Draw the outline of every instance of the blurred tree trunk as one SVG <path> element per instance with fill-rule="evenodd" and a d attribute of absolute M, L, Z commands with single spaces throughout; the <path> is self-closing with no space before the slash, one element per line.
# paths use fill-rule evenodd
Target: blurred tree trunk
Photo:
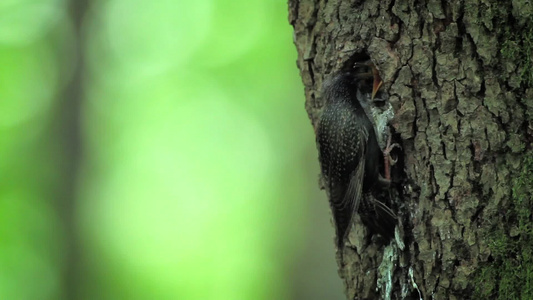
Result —
<path fill-rule="evenodd" d="M 61 163 L 63 175 L 63 190 L 59 192 L 60 209 L 65 229 L 66 247 L 65 263 L 66 267 L 64 275 L 65 299 L 80 299 L 79 288 L 81 284 L 80 269 L 80 255 L 78 231 L 76 216 L 76 190 L 79 168 L 81 160 L 81 107 L 83 96 L 83 78 L 84 66 L 82 36 L 82 22 L 87 9 L 88 2 L 84 0 L 72 0 L 68 3 L 70 19 L 72 19 L 74 32 L 74 44 L 72 45 L 75 65 L 73 76 L 67 87 L 61 96 L 61 106 L 57 117 L 55 121 L 63 152 Z"/>
<path fill-rule="evenodd" d="M 357 220 L 350 237 L 351 243 L 345 253 L 344 264 L 339 263 L 339 271 L 349 299 L 462 299 L 490 297 L 533 299 L 533 237 L 531 223 L 533 112 L 533 54 L 533 9 L 528 1 L 467 0 L 433 1 L 289 0 L 289 20 L 294 28 L 294 39 L 298 53 L 297 62 L 305 88 L 306 110 L 315 129 L 319 113 L 324 104 L 320 88 L 326 76 L 341 69 L 359 53 L 367 53 L 377 65 L 396 114 L 392 123 L 396 139 L 404 146 L 400 164 L 395 171 L 395 181 L 403 181 L 395 190 L 394 206 L 400 217 L 400 240 L 405 244 L 405 248 L 377 243 Z"/>

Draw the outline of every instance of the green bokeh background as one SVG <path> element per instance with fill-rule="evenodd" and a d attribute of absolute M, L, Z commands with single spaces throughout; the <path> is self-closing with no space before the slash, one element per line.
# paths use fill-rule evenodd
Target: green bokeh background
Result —
<path fill-rule="evenodd" d="M 325 194 L 317 189 L 318 166 L 313 132 L 304 109 L 303 88 L 295 62 L 296 56 L 285 0 L 91 0 L 78 34 L 68 0 L 1 0 L 0 5 L 0 299 L 343 299 L 342 288 L 334 263 L 333 236 Z M 76 45 L 81 43 L 83 54 L 80 116 L 70 110 L 77 64 Z M 80 130 L 68 122 L 71 113 Z"/>

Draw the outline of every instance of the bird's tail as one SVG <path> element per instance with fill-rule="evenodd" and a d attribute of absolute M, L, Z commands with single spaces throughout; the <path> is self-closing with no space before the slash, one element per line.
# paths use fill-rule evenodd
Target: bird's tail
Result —
<path fill-rule="evenodd" d="M 371 194 L 367 194 L 363 196 L 365 201 L 361 201 L 361 205 L 359 213 L 363 224 L 369 228 L 371 232 L 379 234 L 385 238 L 390 239 L 394 237 L 394 232 L 397 221 L 397 216 L 391 208 L 381 201 L 377 199 Z"/>

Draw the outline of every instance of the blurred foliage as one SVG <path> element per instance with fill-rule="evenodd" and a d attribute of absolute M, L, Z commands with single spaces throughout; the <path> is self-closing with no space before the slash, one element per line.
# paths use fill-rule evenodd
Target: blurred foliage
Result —
<path fill-rule="evenodd" d="M 0 4 L 0 200 L 0 299 L 67 299 L 68 268 L 76 271 L 76 299 L 343 299 L 335 268 L 331 227 L 325 195 L 317 190 L 318 171 L 313 133 L 304 109 L 303 89 L 295 63 L 296 57 L 285 1 L 254 0 L 138 1 L 121 0 L 91 1 L 82 23 L 81 35 L 76 34 L 67 0 L 3 0 Z M 83 47 L 85 64 L 82 72 L 84 96 L 81 109 L 81 157 L 73 156 L 66 129 L 64 105 L 72 100 L 68 91 L 75 69 L 77 40 Z M 75 199 L 69 198 L 72 164 L 81 165 L 75 179 Z M 69 230 L 75 233 L 75 241 L 70 241 Z"/>

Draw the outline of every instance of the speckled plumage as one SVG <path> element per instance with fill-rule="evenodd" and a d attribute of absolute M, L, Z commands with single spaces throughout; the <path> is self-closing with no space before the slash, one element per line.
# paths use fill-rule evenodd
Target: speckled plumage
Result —
<path fill-rule="evenodd" d="M 317 127 L 317 143 L 321 168 L 329 193 L 330 204 L 334 218 L 337 236 L 337 244 L 340 250 L 343 245 L 352 223 L 353 216 L 357 212 L 363 193 L 369 192 L 379 180 L 379 165 L 382 154 L 376 138 L 375 130 L 373 125 L 359 101 L 365 101 L 365 99 L 359 99 L 358 94 L 370 94 L 373 87 L 363 80 L 356 78 L 353 73 L 347 72 L 335 76 L 324 83 L 323 90 L 323 96 L 325 100 L 325 105 Z"/>
<path fill-rule="evenodd" d="M 394 111 L 392 106 L 390 102 L 388 102 L 387 96 L 380 92 L 374 100 L 371 99 L 371 95 L 367 93 L 365 94 L 358 90 L 357 94 L 357 98 L 359 99 L 362 106 L 373 125 L 375 132 L 378 144 L 383 151 L 387 146 L 387 140 L 391 134 L 389 126 L 389 122 L 393 119 L 394 115 Z M 379 102 L 379 105 L 374 104 Z"/>

